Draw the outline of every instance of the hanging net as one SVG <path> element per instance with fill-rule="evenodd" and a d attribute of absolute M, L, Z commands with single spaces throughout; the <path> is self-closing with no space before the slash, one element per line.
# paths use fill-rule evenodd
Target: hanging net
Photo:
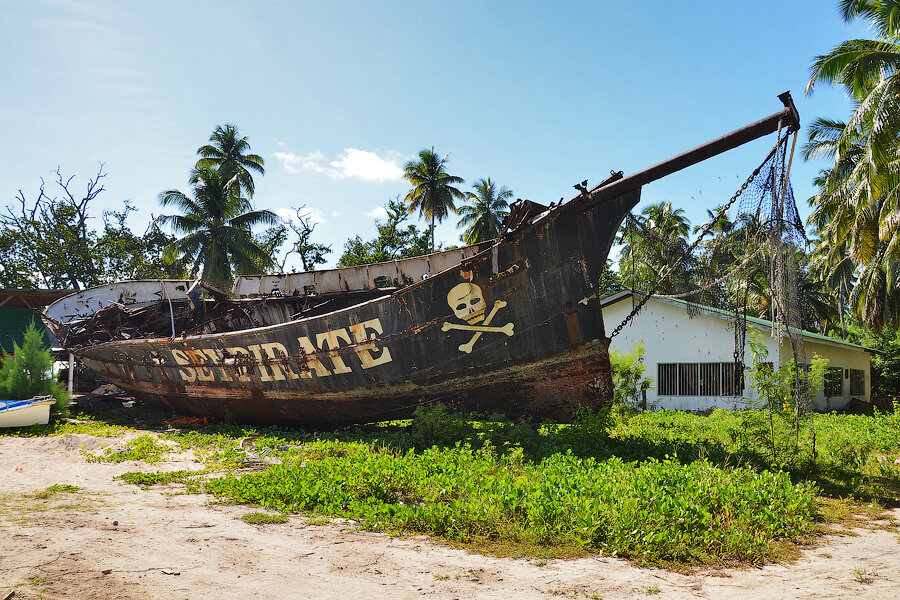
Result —
<path fill-rule="evenodd" d="M 795 389 L 797 406 L 809 406 L 809 391 L 800 372 L 807 367 L 802 332 L 804 314 L 809 312 L 803 304 L 800 292 L 801 266 L 798 261 L 807 240 L 789 180 L 790 168 L 794 147 L 780 129 L 775 146 L 763 162 L 728 201 L 711 213 L 711 220 L 697 229 L 694 241 L 688 245 L 685 236 L 664 234 L 648 217 L 629 215 L 623 225 L 619 239 L 625 246 L 620 261 L 623 283 L 633 289 L 633 310 L 611 335 L 615 336 L 652 296 L 684 300 L 689 317 L 709 308 L 730 313 L 734 331 L 734 361 L 736 375 L 743 372 L 747 342 L 747 315 L 771 320 L 771 336 L 780 341 L 778 365 L 793 359 L 798 368 Z M 634 240 L 641 238 L 641 252 L 655 254 L 662 268 L 657 271 L 637 263 Z"/>

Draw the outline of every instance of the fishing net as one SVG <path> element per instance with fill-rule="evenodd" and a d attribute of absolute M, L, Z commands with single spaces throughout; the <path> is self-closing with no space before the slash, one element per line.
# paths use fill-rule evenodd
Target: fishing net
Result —
<path fill-rule="evenodd" d="M 805 309 L 800 292 L 801 266 L 798 261 L 807 240 L 789 179 L 790 168 L 794 147 L 780 130 L 775 146 L 763 162 L 730 199 L 710 214 L 711 220 L 696 230 L 694 241 L 689 245 L 682 236 L 663 236 L 647 217 L 629 215 L 622 227 L 620 242 L 626 244 L 620 263 L 625 282 L 634 292 L 632 313 L 612 332 L 613 337 L 639 311 L 651 296 L 682 300 L 689 316 L 711 309 L 729 313 L 733 324 L 735 373 L 742 373 L 745 363 L 748 315 L 771 320 L 771 336 L 780 341 L 778 365 L 793 359 L 798 368 L 795 382 L 796 406 L 808 406 L 809 396 L 805 377 L 799 375 L 807 367 L 802 332 Z M 663 268 L 655 273 L 637 265 L 634 240 L 643 235 L 642 252 L 654 252 Z"/>

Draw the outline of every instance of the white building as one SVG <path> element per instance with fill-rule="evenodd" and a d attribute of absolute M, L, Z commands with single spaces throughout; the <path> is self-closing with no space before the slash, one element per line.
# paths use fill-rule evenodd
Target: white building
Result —
<path fill-rule="evenodd" d="M 646 348 L 644 362 L 647 367 L 646 376 L 654 378 L 653 386 L 647 393 L 647 407 L 697 411 L 719 408 L 748 408 L 758 400 L 750 382 L 735 374 L 734 359 L 735 344 L 734 317 L 732 313 L 679 300 L 653 297 L 612 341 L 610 349 L 628 352 L 641 340 Z M 805 331 L 803 337 L 807 362 L 817 355 L 829 360 L 824 384 L 814 399 L 816 409 L 826 411 L 844 407 L 852 397 L 868 403 L 870 396 L 870 353 L 865 347 Z M 626 318 L 639 298 L 627 290 L 603 299 L 601 303 L 607 335 Z M 748 316 L 748 342 L 751 328 L 760 334 L 768 351 L 767 362 L 777 362 L 779 340 L 772 338 L 772 322 Z M 790 342 L 786 335 L 782 340 L 784 356 L 791 357 Z M 745 363 L 749 365 L 753 360 L 749 347 L 745 347 Z"/>

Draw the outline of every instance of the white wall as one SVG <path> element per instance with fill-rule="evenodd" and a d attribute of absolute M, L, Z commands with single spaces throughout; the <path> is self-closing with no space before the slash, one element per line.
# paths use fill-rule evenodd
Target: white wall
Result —
<path fill-rule="evenodd" d="M 652 298 L 632 320 L 612 341 L 610 348 L 625 352 L 631 351 L 638 341 L 643 341 L 646 350 L 644 361 L 647 366 L 646 375 L 653 378 L 656 384 L 659 363 L 687 363 L 732 362 L 735 348 L 733 323 L 724 318 L 703 313 L 689 316 L 683 307 Z M 746 408 L 758 399 L 747 380 L 743 397 L 711 396 L 659 396 L 655 385 L 647 394 L 648 407 L 695 411 L 701 411 L 716 408 Z M 861 369 L 865 371 L 865 396 L 857 396 L 867 402 L 870 392 L 869 352 L 858 348 L 805 336 L 804 343 L 808 363 L 816 353 L 829 361 L 829 365 L 846 369 Z M 602 309 L 607 332 L 611 332 L 632 310 L 632 299 L 627 297 Z M 849 378 L 843 379 L 843 395 L 839 398 L 825 398 L 821 390 L 813 401 L 817 409 L 826 410 L 841 408 L 849 401 Z M 759 332 L 769 353 L 768 360 L 773 363 L 778 361 L 778 341 L 772 338 L 768 329 L 749 323 Z M 753 360 L 749 348 L 745 348 L 745 363 L 750 364 Z M 785 339 L 784 356 L 790 358 L 790 343 Z"/>

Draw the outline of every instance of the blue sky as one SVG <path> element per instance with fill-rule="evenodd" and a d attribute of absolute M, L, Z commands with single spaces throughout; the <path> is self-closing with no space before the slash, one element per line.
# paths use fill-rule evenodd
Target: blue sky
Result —
<path fill-rule="evenodd" d="M 218 124 L 235 123 L 266 162 L 266 176 L 256 178 L 255 206 L 287 213 L 304 204 L 318 223 L 314 241 L 332 244 L 334 263 L 349 236 L 374 236 L 373 219 L 389 199 L 409 191 L 399 168 L 425 146 L 449 157 L 448 170 L 466 179 L 465 189 L 484 176 L 511 188 L 516 196 L 544 203 L 575 195 L 571 185 L 584 179 L 595 184 L 612 170 L 635 171 L 780 110 L 777 94 L 790 89 L 805 124 L 818 116 L 847 118 L 851 107 L 840 91 L 821 87 L 810 98 L 803 95 L 811 59 L 846 39 L 868 36 L 863 24 L 843 25 L 832 1 L 682 2 L 267 2 L 128 2 L 65 0 L 0 0 L 0 131 L 0 200 L 11 203 L 19 189 L 33 199 L 42 177 L 51 181 L 58 165 L 81 190 L 102 161 L 106 168 L 105 192 L 92 204 L 98 225 L 102 209 L 117 209 L 128 199 L 139 209 L 129 223 L 140 233 L 152 215 L 165 213 L 156 198 L 165 189 L 190 190 L 187 181 L 197 151 Z M 706 210 L 726 200 L 772 147 L 773 136 L 645 187 L 642 204 L 670 199 L 696 224 L 703 222 Z M 803 201 L 813 193 L 811 179 L 824 163 L 805 164 L 797 158 L 792 177 L 796 198 Z M 460 243 L 453 216 L 438 229 L 439 241 Z"/>

